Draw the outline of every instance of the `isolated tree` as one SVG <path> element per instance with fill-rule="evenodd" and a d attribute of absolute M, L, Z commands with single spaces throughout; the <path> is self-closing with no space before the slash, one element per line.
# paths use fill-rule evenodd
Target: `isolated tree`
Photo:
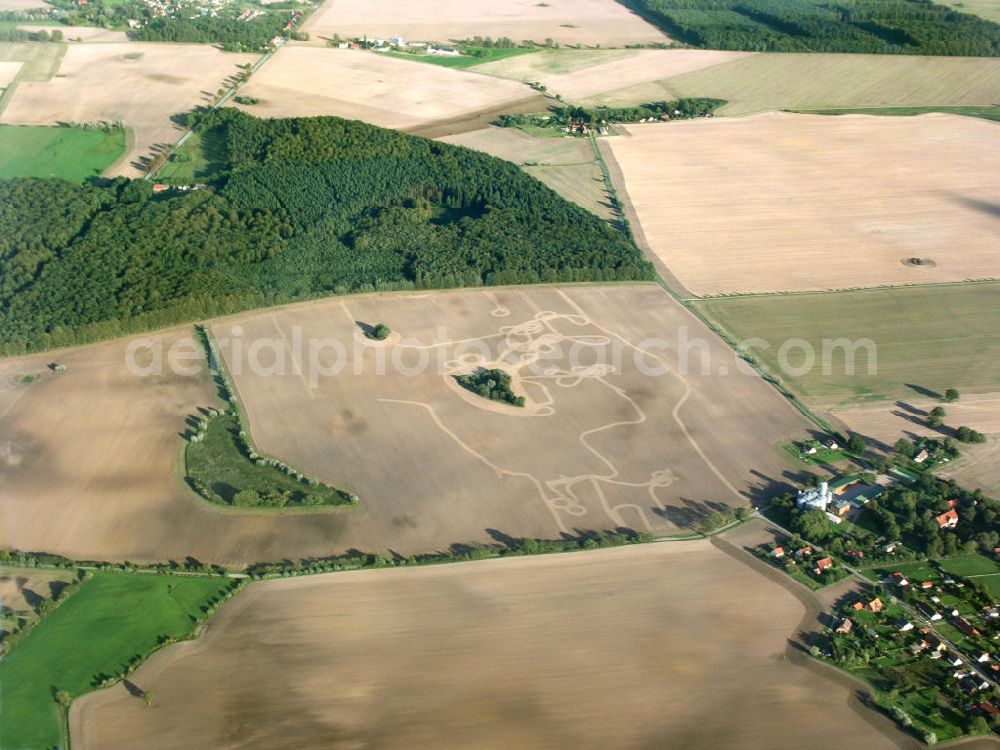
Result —
<path fill-rule="evenodd" d="M 391 329 L 383 323 L 380 322 L 373 327 L 369 335 L 370 338 L 381 341 L 387 338 L 391 332 Z"/>
<path fill-rule="evenodd" d="M 847 447 L 850 452 L 858 454 L 864 453 L 866 447 L 864 439 L 859 434 L 852 434 L 847 442 Z"/>
<path fill-rule="evenodd" d="M 959 400 L 960 396 L 959 391 L 954 388 L 949 388 L 945 391 L 944 398 L 945 402 L 951 403 Z"/>
<path fill-rule="evenodd" d="M 934 429 L 938 429 L 943 425 L 943 421 L 940 416 L 938 416 L 931 414 L 928 418 L 927 422 L 928 426 Z"/>
<path fill-rule="evenodd" d="M 57 703 L 63 710 L 67 710 L 72 701 L 72 697 L 66 690 L 60 690 L 55 693 L 55 699 Z"/>
<path fill-rule="evenodd" d="M 142 691 L 142 698 L 147 706 L 150 707 L 153 705 L 154 696 L 151 691 Z"/>
<path fill-rule="evenodd" d="M 943 406 L 938 406 L 931 410 L 930 415 L 931 417 L 935 417 L 942 418 L 946 416 L 946 411 Z"/>

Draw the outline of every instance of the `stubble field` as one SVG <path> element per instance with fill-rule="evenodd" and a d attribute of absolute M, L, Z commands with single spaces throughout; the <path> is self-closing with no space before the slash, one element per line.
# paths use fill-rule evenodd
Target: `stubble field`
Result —
<path fill-rule="evenodd" d="M 529 82 L 537 81 L 546 86 L 549 92 L 559 94 L 567 101 L 578 101 L 614 89 L 643 84 L 740 59 L 752 53 L 742 52 L 686 49 L 658 50 L 566 50 L 547 50 L 473 67 L 475 72 Z M 662 94 L 642 102 L 665 98 Z"/>
<path fill-rule="evenodd" d="M 227 78 L 239 72 L 237 66 L 254 61 L 256 55 L 224 53 L 208 45 L 137 43 L 69 45 L 55 76 L 45 81 L 21 80 L 3 111 L 0 121 L 11 124 L 48 125 L 63 121 L 85 122 L 122 120 L 135 133 L 134 143 L 124 158 L 111 168 L 112 173 L 135 177 L 142 173 L 136 161 L 150 155 L 152 147 L 174 143 L 184 131 L 170 120 L 172 116 L 206 103 Z"/>
<path fill-rule="evenodd" d="M 588 104 L 627 105 L 667 98 L 698 96 L 724 99 L 728 101 L 719 114 L 736 116 L 772 110 L 925 105 L 988 105 L 1000 101 L 1000 58 L 981 58 L 806 53 L 767 53 L 747 56 L 730 62 L 646 83 L 607 87 L 612 90 L 587 100 Z"/>
<path fill-rule="evenodd" d="M 120 686 L 78 700 L 71 717 L 74 746 L 90 750 L 141 745 L 148 748 L 265 746 L 271 748 L 332 747 L 429 748 L 473 747 L 688 748 L 772 749 L 793 737 L 800 746 L 886 748 L 897 747 L 846 704 L 849 692 L 783 659 L 787 642 L 803 615 L 803 606 L 783 588 L 705 542 L 681 542 L 593 552 L 413 569 L 337 574 L 254 584 L 221 610 L 198 641 L 172 646 L 156 655 L 132 677 L 136 685 L 156 695 L 151 709 Z"/>
<path fill-rule="evenodd" d="M 532 109 L 545 110 L 544 97 L 515 82 L 481 76 L 439 66 L 404 60 L 363 51 L 328 49 L 305 46 L 284 46 L 241 88 L 240 94 L 259 98 L 261 103 L 242 107 L 256 116 L 289 117 L 328 115 L 361 120 L 379 126 L 418 132 L 439 122 L 462 122 L 470 119 L 479 127 L 487 127 L 491 113 L 519 109 L 529 102 Z"/>
<path fill-rule="evenodd" d="M 0 417 L 5 469 L 0 475 L 0 504 L 6 545 L 87 559 L 182 560 L 187 556 L 228 565 L 329 554 L 350 549 L 410 553 L 511 537 L 551 538 L 580 529 L 630 528 L 668 535 L 696 524 L 712 503 L 737 505 L 780 484 L 789 462 L 774 446 L 805 433 L 807 422 L 760 379 L 735 372 L 733 355 L 660 288 L 652 285 L 511 289 L 342 298 L 245 315 L 213 324 L 220 341 L 238 324 L 243 342 L 263 341 L 262 365 L 274 356 L 267 339 L 283 354 L 296 338 L 337 341 L 317 355 L 323 368 L 338 346 L 345 350 L 345 371 L 334 377 L 319 377 L 316 389 L 285 360 L 285 374 L 234 374 L 257 446 L 315 477 L 360 495 L 360 506 L 322 511 L 244 512 L 209 505 L 182 486 L 177 476 L 184 417 L 214 401 L 204 377 L 132 375 L 122 364 L 126 343 L 103 344 L 57 355 L 69 369 L 24 386 L 18 376 L 44 367 L 47 357 L 7 359 L 0 373 L 7 387 Z M 460 388 L 452 377 L 502 353 L 529 405 L 522 409 L 493 404 Z M 691 375 L 679 376 L 676 351 L 662 351 L 646 339 L 662 336 L 675 345 L 678 335 L 707 339 L 689 354 Z M 356 322 L 384 322 L 398 335 L 385 345 L 368 346 Z M 370 373 L 379 353 L 401 364 L 383 376 Z M 425 355 L 444 368 L 405 375 Z M 712 373 L 702 377 L 700 346 L 706 346 Z M 595 359 L 608 346 L 610 369 Z M 537 374 L 526 368 L 536 359 L 547 366 Z M 616 346 L 622 350 L 620 366 L 611 354 Z"/>
<path fill-rule="evenodd" d="M 999 274 L 995 251 L 1000 235 L 996 214 L 1000 199 L 1000 128 L 995 123 L 950 115 L 932 114 L 905 118 L 803 115 L 771 113 L 749 118 L 628 126 L 628 135 L 606 141 L 624 175 L 624 187 L 653 253 L 666 265 L 690 294 L 699 296 L 738 293 L 821 290 L 993 278 Z M 922 266 L 907 263 L 912 256 L 924 260 Z"/>
<path fill-rule="evenodd" d="M 531 0 L 327 0 L 302 27 L 314 37 L 331 38 L 336 34 L 345 37 L 393 38 L 398 35 L 408 40 L 445 43 L 480 36 L 507 37 L 519 43 L 527 39 L 542 44 L 548 37 L 561 44 L 620 46 L 630 43 L 664 43 L 670 41 L 663 33 L 614 0 L 552 0 L 542 3 Z"/>

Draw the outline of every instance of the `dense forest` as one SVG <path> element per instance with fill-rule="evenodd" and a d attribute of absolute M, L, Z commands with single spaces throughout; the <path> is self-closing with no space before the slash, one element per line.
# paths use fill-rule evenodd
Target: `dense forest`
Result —
<path fill-rule="evenodd" d="M 234 17 L 227 18 L 221 17 L 197 16 L 193 18 L 175 17 L 171 18 L 159 17 L 152 19 L 144 26 L 129 33 L 131 39 L 139 41 L 161 41 L 183 43 L 217 43 L 226 51 L 255 51 L 261 49 L 274 37 L 282 33 L 290 17 L 284 14 L 267 13 L 251 19 L 238 20 Z"/>
<path fill-rule="evenodd" d="M 885 53 L 934 55 L 1000 56 L 1000 25 L 928 0 L 631 0 L 635 6 L 669 35 L 682 42 L 703 48 L 759 51 Z"/>
<path fill-rule="evenodd" d="M 204 114 L 195 125 L 222 153 L 223 168 L 212 185 L 193 190 L 153 193 L 150 181 L 118 179 L 104 185 L 76 185 L 56 179 L 0 179 L 0 352 L 10 354 L 72 344 L 203 317 L 319 295 L 381 289 L 424 288 L 563 281 L 650 279 L 654 271 L 630 242 L 592 214 L 562 198 L 512 164 L 482 153 L 333 117 L 261 120 L 231 108 Z"/>

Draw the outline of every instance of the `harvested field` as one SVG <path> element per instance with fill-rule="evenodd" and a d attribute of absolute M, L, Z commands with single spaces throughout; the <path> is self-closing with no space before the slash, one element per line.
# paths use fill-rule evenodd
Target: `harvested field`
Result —
<path fill-rule="evenodd" d="M 994 434 L 986 444 L 962 446 L 962 456 L 936 473 L 941 477 L 954 480 L 963 486 L 981 490 L 989 496 L 1000 499 L 1000 434 Z"/>
<path fill-rule="evenodd" d="M 734 342 L 759 341 L 748 349 L 789 386 L 821 409 L 844 409 L 879 400 L 872 412 L 856 411 L 853 419 L 864 413 L 875 414 L 875 422 L 881 424 L 892 408 L 889 399 L 907 404 L 903 412 L 921 411 L 927 404 L 951 386 L 961 391 L 962 401 L 944 408 L 980 422 L 987 430 L 997 424 L 995 415 L 988 414 L 1000 387 L 1000 283 L 985 283 L 820 294 L 711 299 L 695 302 L 695 307 L 718 325 Z M 796 373 L 809 359 L 801 346 L 786 349 L 784 367 L 780 350 L 786 341 L 803 341 L 815 355 L 815 365 Z M 869 421 L 869 435 L 886 437 L 910 420 L 893 419 L 878 429 Z M 858 344 L 852 368 L 843 348 L 828 343 L 829 357 L 823 355 L 824 343 L 844 339 Z"/>
<path fill-rule="evenodd" d="M 149 156 L 153 148 L 173 143 L 184 131 L 170 120 L 171 116 L 205 103 L 228 77 L 238 72 L 237 66 L 255 60 L 256 55 L 223 53 L 210 46 L 146 43 L 69 44 L 57 76 L 44 82 L 20 81 L 0 119 L 4 123 L 42 125 L 65 121 L 85 122 L 121 120 L 134 131 L 135 142 L 125 158 L 109 170 L 116 175 L 139 176 L 142 159 Z"/>
<path fill-rule="evenodd" d="M 22 67 L 23 63 L 19 61 L 0 61 L 0 88 L 6 88 L 13 83 Z"/>
<path fill-rule="evenodd" d="M 0 377 L 7 385 L 0 408 L 7 471 L 0 473 L 0 511 L 8 545 L 86 559 L 181 560 L 188 556 L 229 565 L 337 553 L 351 548 L 409 553 L 513 537 L 553 538 L 576 529 L 630 528 L 672 534 L 697 522 L 716 503 L 734 505 L 776 489 L 791 460 L 777 445 L 804 434 L 807 422 L 763 381 L 734 370 L 734 355 L 715 337 L 705 339 L 711 374 L 702 376 L 702 345 L 691 344 L 687 376 L 678 375 L 684 356 L 657 348 L 656 336 L 678 344 L 707 335 L 699 322 L 656 285 L 541 287 L 339 298 L 247 314 L 214 324 L 258 448 L 309 475 L 361 496 L 359 508 L 251 513 L 207 504 L 174 480 L 185 416 L 213 402 L 203 378 L 133 376 L 122 364 L 125 341 L 0 362 Z M 452 377 L 500 355 L 527 407 L 499 406 L 461 389 Z M 251 342 L 260 341 L 260 364 L 313 336 L 324 345 L 316 351 L 317 366 L 297 374 L 290 359 L 282 373 L 256 375 L 246 366 Z M 355 321 L 385 323 L 396 335 L 384 344 L 370 344 Z M 69 369 L 23 386 L 17 377 L 40 370 L 54 356 Z M 330 357 L 342 346 L 344 371 L 330 378 Z M 230 339 L 236 325 L 246 345 L 238 359 Z M 385 375 L 376 375 L 379 356 L 387 362 Z M 425 356 L 429 368 L 412 372 Z"/>
<path fill-rule="evenodd" d="M 890 404 L 886 403 L 864 406 L 838 411 L 833 415 L 851 430 L 891 446 L 901 437 L 929 436 L 934 437 L 952 437 L 956 428 L 964 425 L 986 434 L 992 433 L 1000 434 L 1000 392 L 985 394 L 966 394 L 959 402 L 948 404 L 918 396 L 914 398 L 903 397 Z M 926 421 L 931 410 L 939 405 L 946 409 L 945 426 L 935 429 L 927 426 Z"/>
<path fill-rule="evenodd" d="M 631 43 L 664 43 L 670 41 L 663 33 L 614 0 L 551 0 L 541 3 L 530 0 L 327 0 L 302 27 L 314 37 L 331 38 L 336 34 L 345 37 L 391 38 L 399 35 L 408 40 L 435 42 L 459 41 L 477 36 L 508 37 L 518 42 L 529 40 L 542 44 L 548 37 L 561 44 L 620 46 Z"/>
<path fill-rule="evenodd" d="M 983 120 L 940 114 L 901 118 L 844 115 L 839 117 L 772 113 L 749 118 L 628 126 L 628 135 L 607 141 L 624 175 L 624 186 L 652 251 L 694 296 L 835 289 L 995 278 L 1000 270 L 995 253 L 1000 237 L 1000 125 Z M 922 266 L 907 262 L 911 257 L 921 258 Z"/>
<path fill-rule="evenodd" d="M 518 164 L 527 172 L 547 185 L 565 198 L 610 221 L 615 218 L 599 164 L 595 159 L 589 141 L 581 138 L 534 136 L 516 128 L 493 127 L 439 139 L 446 142 L 482 151 Z"/>
<path fill-rule="evenodd" d="M 331 115 L 360 120 L 380 126 L 412 131 L 443 121 L 479 120 L 479 114 L 506 111 L 530 99 L 532 110 L 546 109 L 544 98 L 527 88 L 514 82 L 494 79 L 448 68 L 409 61 L 363 51 L 331 49 L 305 46 L 284 46 L 240 90 L 241 95 L 257 97 L 261 103 L 242 107 L 256 116 L 285 117 Z M 476 127 L 487 127 L 490 118 L 486 116 Z"/>
<path fill-rule="evenodd" d="M 803 606 L 784 589 L 706 542 L 678 542 L 593 552 L 413 569 L 337 574 L 253 584 L 219 612 L 201 639 L 162 650 L 134 674 L 134 683 L 157 696 L 152 711 L 120 685 L 76 701 L 71 716 L 73 747 L 94 750 L 142 745 L 147 748 L 330 747 L 431 748 L 506 747 L 531 748 L 774 748 L 790 737 L 806 748 L 861 747 L 871 750 L 897 747 L 848 702 L 850 692 L 785 659 L 786 645 L 803 615 Z"/>
<path fill-rule="evenodd" d="M 560 63 L 560 57 L 586 56 L 598 51 L 553 50 L 536 53 L 511 60 L 474 67 L 476 72 L 503 76 L 505 64 L 510 72 L 505 76 L 528 82 L 537 81 L 545 85 L 550 93 L 559 94 L 567 101 L 577 101 L 596 96 L 599 102 L 602 92 L 680 75 L 688 72 L 721 64 L 746 57 L 753 53 L 741 52 L 683 49 L 668 50 L 634 50 L 627 58 L 616 55 L 604 60 L 596 59 L 595 63 L 561 72 L 549 72 L 545 70 L 545 62 L 551 59 L 553 68 L 570 67 Z M 516 60 L 525 60 L 525 64 L 517 67 Z M 532 64 L 531 57 L 542 58 Z M 661 92 L 654 100 L 665 98 Z"/>
<path fill-rule="evenodd" d="M 583 49 L 561 48 L 559 49 L 543 49 L 538 51 L 480 64 L 469 68 L 470 71 L 524 82 L 536 81 L 546 76 L 566 74 L 621 60 L 633 60 L 644 51 L 633 49 Z"/>
<path fill-rule="evenodd" d="M 758 54 L 655 82 L 622 87 L 587 102 L 623 105 L 684 96 L 700 96 L 724 99 L 730 102 L 719 111 L 724 115 L 741 115 L 778 109 L 817 109 L 841 107 L 968 104 L 985 105 L 1000 102 L 1000 59 L 885 55 L 768 53 Z"/>

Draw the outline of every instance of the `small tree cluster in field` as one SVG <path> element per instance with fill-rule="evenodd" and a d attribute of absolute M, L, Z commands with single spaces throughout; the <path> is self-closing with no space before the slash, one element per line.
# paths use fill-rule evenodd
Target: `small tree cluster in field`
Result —
<path fill-rule="evenodd" d="M 381 341 L 386 339 L 391 334 L 391 329 L 383 323 L 380 322 L 366 332 L 366 336 L 371 339 Z"/>
<path fill-rule="evenodd" d="M 986 436 L 979 432 L 967 426 L 962 425 L 956 431 L 956 438 L 963 443 L 982 443 L 986 442 Z"/>
<path fill-rule="evenodd" d="M 511 376 L 500 369 L 489 369 L 476 373 L 457 377 L 458 383 L 464 387 L 482 397 L 492 401 L 497 401 L 520 407 L 525 405 L 525 397 L 515 395 L 510 387 L 511 383 Z"/>

